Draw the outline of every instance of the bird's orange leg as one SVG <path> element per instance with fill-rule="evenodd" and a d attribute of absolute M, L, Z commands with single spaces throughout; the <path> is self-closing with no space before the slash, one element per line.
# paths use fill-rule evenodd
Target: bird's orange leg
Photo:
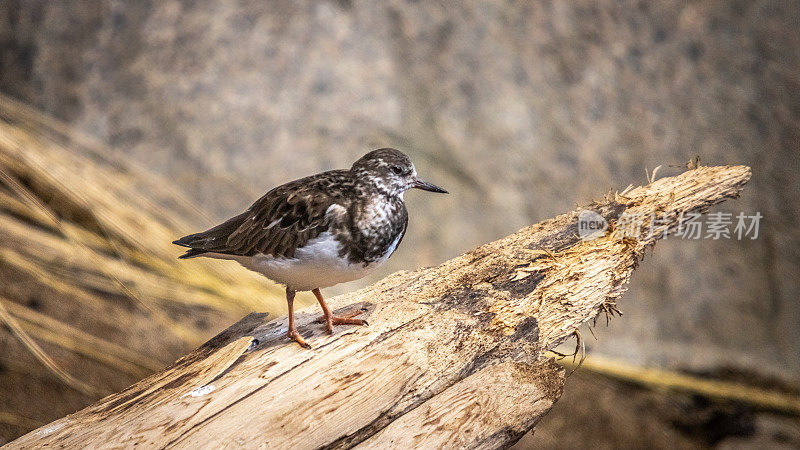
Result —
<path fill-rule="evenodd" d="M 296 328 L 294 323 L 293 308 L 293 302 L 295 295 L 295 291 L 287 287 L 286 290 L 286 295 L 288 307 L 288 314 L 289 322 L 288 326 L 287 337 L 291 338 L 297 342 L 301 347 L 305 348 L 310 349 L 311 347 L 303 338 L 298 332 Z"/>
<path fill-rule="evenodd" d="M 319 290 L 318 288 L 312 290 L 318 301 L 323 311 L 323 317 L 317 320 L 325 320 L 327 331 L 331 334 L 333 334 L 333 325 L 353 324 L 354 325 L 368 325 L 366 320 L 354 318 L 353 317 L 361 313 L 360 309 L 346 316 L 333 316 Z"/>

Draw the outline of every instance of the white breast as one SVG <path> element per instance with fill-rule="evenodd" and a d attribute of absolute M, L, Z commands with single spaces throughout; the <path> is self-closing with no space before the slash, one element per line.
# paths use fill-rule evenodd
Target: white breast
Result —
<path fill-rule="evenodd" d="M 274 257 L 270 255 L 258 254 L 251 257 L 243 256 L 215 254 L 216 258 L 236 260 L 245 267 L 261 274 L 274 281 L 299 291 L 332 286 L 340 283 L 352 281 L 362 278 L 385 263 L 399 242 L 399 236 L 392 245 L 390 250 L 384 257 L 368 265 L 358 263 L 354 264 L 350 263 L 346 257 L 340 257 L 341 244 L 329 232 L 325 232 L 311 240 L 303 247 L 296 249 L 294 257 Z"/>

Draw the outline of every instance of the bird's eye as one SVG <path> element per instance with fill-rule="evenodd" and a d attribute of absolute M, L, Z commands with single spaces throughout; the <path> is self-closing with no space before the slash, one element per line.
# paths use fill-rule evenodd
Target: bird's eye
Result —
<path fill-rule="evenodd" d="M 401 167 L 397 166 L 393 166 L 389 169 L 396 175 L 400 175 L 403 173 L 403 169 Z"/>

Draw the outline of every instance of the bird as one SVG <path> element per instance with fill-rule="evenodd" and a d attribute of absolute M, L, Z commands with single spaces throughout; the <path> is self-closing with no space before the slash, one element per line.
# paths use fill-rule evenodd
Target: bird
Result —
<path fill-rule="evenodd" d="M 189 249 L 178 258 L 208 257 L 235 261 L 285 287 L 288 315 L 288 329 L 286 335 L 305 348 L 311 347 L 295 328 L 293 302 L 297 291 L 312 291 L 320 305 L 327 332 L 333 334 L 333 325 L 367 325 L 366 320 L 355 318 L 361 311 L 345 316 L 333 316 L 319 289 L 362 278 L 382 266 L 395 251 L 404 237 L 408 223 L 408 214 L 404 201 L 404 193 L 413 188 L 438 193 L 448 193 L 445 189 L 421 180 L 418 176 L 414 165 L 406 154 L 393 148 L 381 148 L 365 154 L 348 169 L 330 170 L 295 180 L 273 188 L 255 202 L 245 211 L 208 230 L 182 237 L 172 243 Z"/>

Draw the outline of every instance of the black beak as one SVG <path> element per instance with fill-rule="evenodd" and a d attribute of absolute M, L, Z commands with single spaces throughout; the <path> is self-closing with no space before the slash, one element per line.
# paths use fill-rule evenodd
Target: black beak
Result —
<path fill-rule="evenodd" d="M 423 181 L 418 179 L 413 182 L 412 187 L 427 191 L 438 193 L 443 193 L 447 194 L 448 192 L 446 190 L 429 183 Z"/>

